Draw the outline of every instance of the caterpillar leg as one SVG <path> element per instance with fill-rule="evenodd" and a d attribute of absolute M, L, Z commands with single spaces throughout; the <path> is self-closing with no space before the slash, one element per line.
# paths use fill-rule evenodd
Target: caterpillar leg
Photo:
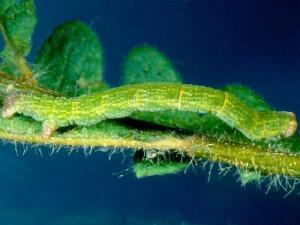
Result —
<path fill-rule="evenodd" d="M 56 122 L 48 120 L 47 120 L 43 122 L 42 127 L 43 127 L 42 134 L 42 138 L 47 139 L 51 138 L 52 134 L 56 129 L 57 131 L 58 126 L 57 126 Z"/>

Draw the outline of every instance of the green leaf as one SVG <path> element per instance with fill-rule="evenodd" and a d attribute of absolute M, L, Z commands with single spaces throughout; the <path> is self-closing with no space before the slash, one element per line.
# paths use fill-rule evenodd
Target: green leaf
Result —
<path fill-rule="evenodd" d="M 139 178 L 143 178 L 151 176 L 160 176 L 174 174 L 181 172 L 184 170 L 188 167 L 188 163 L 179 162 L 175 162 L 168 160 L 163 160 L 159 163 L 152 163 L 146 160 L 142 160 L 138 162 L 134 162 L 133 167 L 133 173 L 134 171 L 136 177 Z"/>
<path fill-rule="evenodd" d="M 158 50 L 148 45 L 143 45 L 134 48 L 130 51 L 125 60 L 123 67 L 123 84 L 130 84 L 150 82 L 164 82 L 181 83 L 182 81 L 180 74 L 177 72 L 169 60 Z"/>
<path fill-rule="evenodd" d="M 175 152 L 162 152 L 155 150 L 140 150 L 135 152 L 133 159 L 133 171 L 137 178 L 142 178 L 151 176 L 155 176 L 159 175 L 160 176 L 170 174 L 176 174 L 183 171 L 187 169 L 189 165 L 191 159 Z"/>
<path fill-rule="evenodd" d="M 104 84 L 102 81 L 103 69 L 103 61 L 102 48 L 96 34 L 92 29 L 81 22 L 77 21 L 69 21 L 58 26 L 42 46 L 38 54 L 35 62 L 38 67 L 38 74 L 41 73 L 41 76 L 37 77 L 38 81 L 41 85 L 62 93 L 68 96 L 72 96 L 95 91 L 103 88 Z"/>
<path fill-rule="evenodd" d="M 15 0 L 0 0 L 0 15 L 4 15 L 3 14 L 7 8 L 8 8 L 14 4 L 15 2 Z"/>
<path fill-rule="evenodd" d="M 5 44 L 5 48 L 1 54 L 3 61 L 1 65 L 1 69 L 6 72 L 12 75 L 19 75 L 21 74 L 26 75 L 31 72 L 28 67 L 24 58 L 30 52 L 31 46 L 31 37 L 36 23 L 35 10 L 33 0 L 24 0 L 17 4 L 16 1 L 6 0 L 2 0 L 0 3 L 0 29 L 2 33 L 4 40 Z"/>

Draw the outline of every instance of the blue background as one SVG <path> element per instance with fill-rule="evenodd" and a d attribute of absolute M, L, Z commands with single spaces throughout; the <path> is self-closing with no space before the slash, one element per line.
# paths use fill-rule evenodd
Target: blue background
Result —
<path fill-rule="evenodd" d="M 243 0 L 239 1 L 154 0 L 150 1 L 136 0 L 84 0 L 45 1 L 39 0 L 36 3 L 39 21 L 33 40 L 34 46 L 30 57 L 32 61 L 39 47 L 55 26 L 64 21 L 77 18 L 90 25 L 98 34 L 104 47 L 105 61 L 105 80 L 114 86 L 120 85 L 121 65 L 127 53 L 132 47 L 144 43 L 154 45 L 167 55 L 184 78 L 185 82 L 216 87 L 231 83 L 241 83 L 249 86 L 258 92 L 273 106 L 280 110 L 293 111 L 300 117 L 300 14 L 300 2 L 296 0 L 250 1 Z M 299 212 L 299 196 L 295 193 L 283 200 L 284 191 L 272 192 L 267 195 L 252 184 L 243 189 L 233 176 L 219 177 L 217 173 L 213 173 L 210 182 L 207 182 L 208 170 L 199 169 L 188 174 L 146 178 L 139 180 L 135 179 L 132 173 L 124 172 L 125 176 L 119 179 L 117 175 L 130 166 L 129 158 L 122 164 L 122 157 L 115 155 L 109 161 L 107 153 L 95 153 L 86 158 L 80 149 L 69 157 L 64 150 L 50 157 L 46 148 L 42 149 L 44 156 L 40 157 L 32 147 L 24 156 L 16 157 L 13 144 L 7 144 L 1 147 L 0 162 L 0 225 L 65 224 L 155 224 L 206 224 L 223 224 L 228 225 L 251 224 L 297 224 Z M 19 146 L 20 154 L 24 147 Z M 103 223 L 103 218 L 109 221 Z"/>

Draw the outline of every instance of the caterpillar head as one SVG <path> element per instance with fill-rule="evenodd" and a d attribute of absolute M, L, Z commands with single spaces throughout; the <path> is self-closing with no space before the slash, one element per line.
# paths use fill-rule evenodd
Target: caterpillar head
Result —
<path fill-rule="evenodd" d="M 4 99 L 3 106 L 2 117 L 5 118 L 9 118 L 13 116 L 18 110 L 17 105 L 16 103 L 19 97 L 19 95 L 18 91 L 14 90 L 9 90 L 7 95 Z"/>
<path fill-rule="evenodd" d="M 297 123 L 296 117 L 294 113 L 290 112 L 282 112 L 287 114 L 289 118 L 289 122 L 286 130 L 284 131 L 283 136 L 285 137 L 289 137 L 291 136 L 296 132 L 298 124 Z"/>
<path fill-rule="evenodd" d="M 266 118 L 264 126 L 264 134 L 268 134 L 270 136 L 266 138 L 271 140 L 273 139 L 286 138 L 291 136 L 296 132 L 297 126 L 297 122 L 295 114 L 291 112 L 282 111 L 278 111 L 276 112 L 267 112 L 265 115 Z"/>

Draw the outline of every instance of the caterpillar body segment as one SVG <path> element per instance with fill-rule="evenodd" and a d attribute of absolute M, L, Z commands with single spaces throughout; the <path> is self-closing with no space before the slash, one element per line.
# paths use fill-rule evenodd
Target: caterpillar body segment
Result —
<path fill-rule="evenodd" d="M 12 91 L 5 99 L 4 104 L 3 117 L 9 118 L 15 113 L 20 113 L 34 118 L 35 120 L 43 122 L 43 137 L 47 138 L 51 137 L 51 133 L 58 128 L 73 125 L 92 125 L 107 119 L 121 118 L 130 116 L 134 112 L 153 112 L 171 110 L 185 111 L 201 113 L 205 113 L 210 112 L 231 126 L 239 130 L 247 137 L 252 140 L 269 139 L 283 136 L 286 137 L 293 135 L 297 127 L 297 122 L 294 114 L 289 112 L 279 112 L 273 111 L 257 112 L 248 107 L 242 102 L 230 93 L 207 87 L 201 86 L 183 84 L 163 83 L 146 83 L 142 84 L 127 85 L 115 88 L 99 93 L 95 93 L 72 98 L 58 97 L 51 96 L 30 91 Z"/>

